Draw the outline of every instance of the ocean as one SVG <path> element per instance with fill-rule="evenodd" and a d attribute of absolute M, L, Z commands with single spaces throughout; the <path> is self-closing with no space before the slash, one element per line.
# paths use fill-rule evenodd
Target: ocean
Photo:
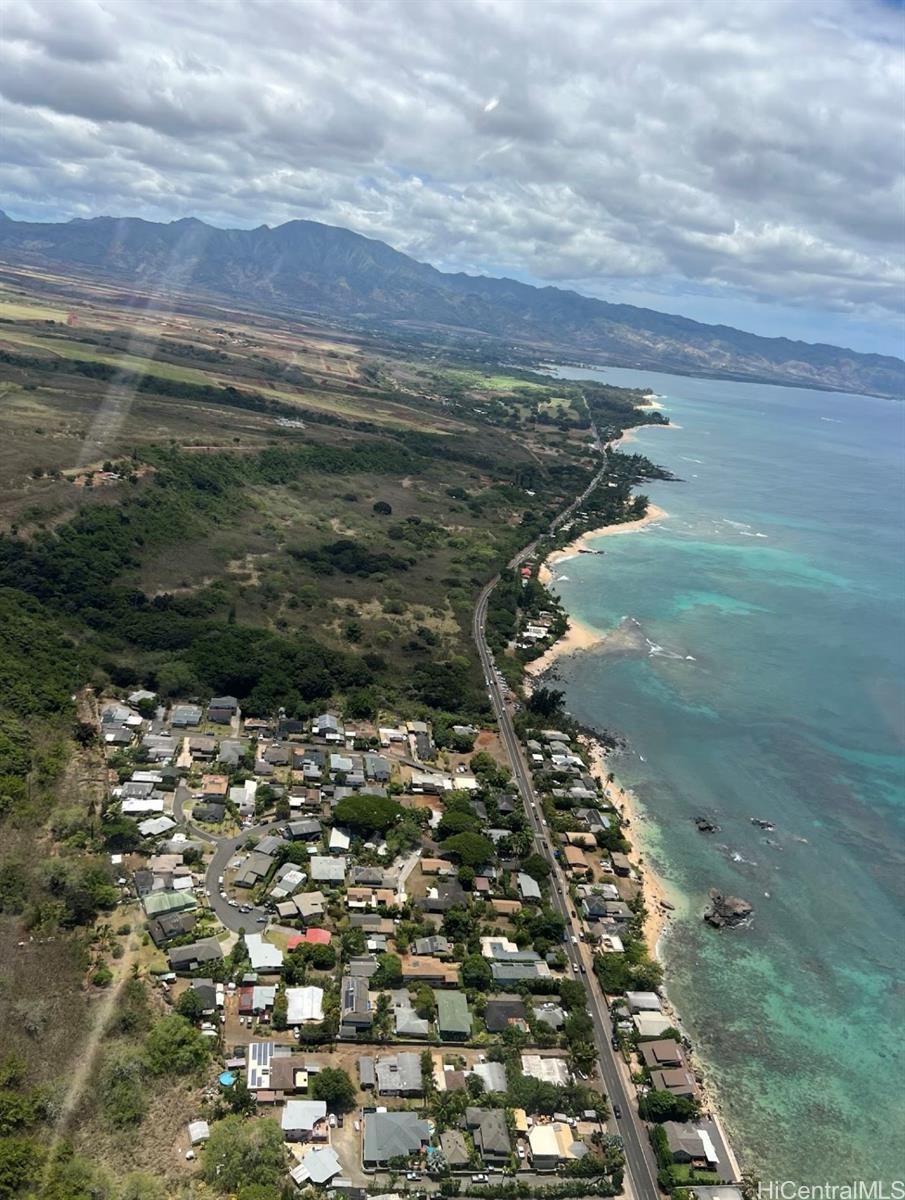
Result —
<path fill-rule="evenodd" d="M 649 483 L 643 490 L 669 517 L 630 534 L 597 540 L 601 555 L 579 555 L 557 564 L 555 587 L 570 614 L 604 633 L 626 618 L 640 623 L 644 650 L 628 654 L 594 650 L 560 660 L 556 667 L 571 713 L 588 724 L 625 735 L 629 747 L 612 764 L 620 781 L 634 790 L 643 809 L 643 848 L 679 909 L 661 946 L 669 993 L 716 1090 L 736 1150 L 760 1178 L 814 1183 L 905 1176 L 905 988 L 902 977 L 905 932 L 905 403 L 867 397 L 622 370 L 562 370 L 561 374 L 654 389 L 675 426 L 637 430 L 632 447 L 672 470 L 682 481 Z M 755 909 L 750 925 L 716 932 L 700 920 L 711 886 L 747 899 Z M 721 826 L 715 834 L 698 833 L 696 816 L 707 816 Z M 776 824 L 772 833 L 752 825 L 752 816 Z"/>

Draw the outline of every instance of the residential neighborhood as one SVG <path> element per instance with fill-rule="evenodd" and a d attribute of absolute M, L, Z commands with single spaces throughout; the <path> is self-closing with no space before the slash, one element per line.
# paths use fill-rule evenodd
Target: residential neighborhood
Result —
<path fill-rule="evenodd" d="M 149 970 L 167 1004 L 192 1021 L 210 1042 L 212 1076 L 185 1153 L 204 1143 L 209 1117 L 241 1100 L 248 1119 L 272 1115 L 283 1133 L 288 1177 L 299 1187 L 373 1191 L 376 1184 L 429 1191 L 458 1176 L 469 1190 L 510 1174 L 539 1187 L 552 1175 L 604 1182 L 612 1195 L 621 1188 L 624 1166 L 619 1116 L 607 1101 L 587 999 L 588 966 L 606 983 L 608 961 L 624 971 L 626 946 L 639 939 L 641 895 L 618 812 L 590 767 L 586 745 L 563 728 L 529 728 L 523 747 L 553 846 L 553 868 L 540 851 L 496 734 L 470 728 L 457 734 L 457 750 L 439 749 L 430 723 L 384 715 L 374 723 L 324 712 L 307 721 L 245 719 L 234 697 L 220 696 L 205 704 L 109 701 L 100 712 L 112 792 L 121 820 L 137 821 L 143 851 L 113 855 L 124 897 L 133 896 L 143 910 L 150 951 Z M 661 1164 L 691 1182 L 733 1183 L 734 1167 L 708 1129 L 688 1044 L 664 1011 L 655 970 L 647 987 L 605 987 L 615 1029 L 612 1042 L 640 1096 L 668 1097 L 654 1145 Z M 578 937 L 558 911 L 564 899 L 581 932 Z"/>

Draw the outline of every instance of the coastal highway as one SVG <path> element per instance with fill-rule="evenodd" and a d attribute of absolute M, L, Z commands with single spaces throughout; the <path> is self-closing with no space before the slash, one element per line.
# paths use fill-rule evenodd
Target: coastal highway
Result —
<path fill-rule="evenodd" d="M 473 635 L 501 735 L 536 843 L 550 865 L 553 903 L 565 920 L 567 933 L 566 951 L 573 971 L 578 978 L 584 978 L 588 999 L 588 1010 L 593 1020 L 601 1074 L 611 1103 L 620 1106 L 623 1118 L 609 1122 L 609 1132 L 618 1132 L 622 1139 L 625 1157 L 625 1181 L 627 1193 L 636 1200 L 658 1200 L 659 1192 L 656 1181 L 657 1167 L 645 1126 L 637 1114 L 634 1091 L 624 1064 L 611 1045 L 613 1027 L 603 996 L 593 972 L 590 955 L 580 939 L 580 923 L 572 918 L 567 886 L 553 852 L 553 846 L 533 786 L 532 776 L 504 699 L 503 691 L 485 635 L 486 616 L 490 596 L 498 581 L 498 577 L 490 581 L 480 593 L 473 617 Z M 599 480 L 600 473 L 584 493 L 558 517 L 551 528 L 551 532 L 580 505 Z M 537 544 L 533 542 L 514 557 L 509 566 L 515 568 L 533 554 Z"/>

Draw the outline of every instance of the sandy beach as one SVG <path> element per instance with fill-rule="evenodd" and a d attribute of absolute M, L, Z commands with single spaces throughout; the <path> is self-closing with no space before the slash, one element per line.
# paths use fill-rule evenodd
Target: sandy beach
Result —
<path fill-rule="evenodd" d="M 525 665 L 526 674 L 534 678 L 545 672 L 557 659 L 580 650 L 592 649 L 601 642 L 604 635 L 570 616 L 567 632 L 539 657 Z"/>
<path fill-rule="evenodd" d="M 618 631 L 603 633 L 570 616 L 567 632 L 539 657 L 526 664 L 525 671 L 529 677 L 536 678 L 545 672 L 559 659 L 578 651 L 592 649 L 609 640 L 615 640 L 619 635 Z M 651 504 L 645 516 L 636 520 L 603 527 L 586 532 L 561 549 L 553 551 L 539 567 L 538 576 L 540 582 L 546 587 L 556 581 L 551 567 L 576 556 L 581 551 L 591 549 L 588 542 L 601 537 L 633 532 L 669 516 L 663 509 Z"/>
<path fill-rule="evenodd" d="M 561 549 L 552 551 L 539 568 L 539 581 L 547 587 L 553 581 L 552 566 L 572 557 L 581 552 L 593 549 L 589 542 L 598 538 L 632 532 L 668 517 L 668 513 L 657 505 L 649 504 L 645 516 L 635 520 L 605 526 L 587 531 Z"/>
<path fill-rule="evenodd" d="M 567 632 L 539 657 L 526 665 L 526 674 L 534 680 L 549 669 L 558 659 L 576 652 L 598 647 L 608 642 L 626 643 L 627 649 L 633 631 L 619 628 L 603 633 L 570 616 Z M 593 738 L 582 738 L 589 751 L 592 773 L 598 778 L 611 803 L 623 812 L 629 823 L 636 862 L 643 857 L 643 829 L 644 815 L 634 794 L 621 786 L 615 778 L 611 784 L 606 782 L 610 769 L 604 748 Z M 585 532 L 561 549 L 551 552 L 539 568 L 538 578 L 545 587 L 556 581 L 552 567 L 592 548 L 588 543 L 599 538 L 632 532 L 668 517 L 668 512 L 650 503 L 645 516 L 636 520 L 602 527 Z M 664 884 L 643 860 L 639 868 L 645 902 L 649 915 L 645 928 L 645 935 L 650 953 L 656 957 L 658 943 L 668 923 L 669 909 L 663 906 L 671 903 Z"/>
<path fill-rule="evenodd" d="M 644 860 L 644 846 L 643 825 L 645 818 L 634 793 L 620 785 L 617 779 L 607 784 L 607 776 L 612 770 L 602 744 L 591 738 L 582 738 L 589 751 L 592 773 L 599 781 L 610 802 L 623 813 L 629 823 L 628 837 L 633 847 L 633 858 L 638 866 L 645 903 L 649 915 L 645 925 L 645 938 L 651 957 L 658 957 L 658 944 L 668 925 L 670 909 L 664 908 L 664 903 L 672 903 L 664 883 Z"/>

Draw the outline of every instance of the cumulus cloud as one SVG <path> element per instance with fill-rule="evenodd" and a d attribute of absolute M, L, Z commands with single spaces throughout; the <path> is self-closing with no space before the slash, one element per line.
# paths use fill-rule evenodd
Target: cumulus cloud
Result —
<path fill-rule="evenodd" d="M 0 118 L 4 147 L 0 192 L 13 213 L 38 219 L 116 213 L 168 219 L 189 215 L 246 226 L 304 217 L 348 226 L 446 269 L 501 272 L 608 296 L 622 283 L 650 294 L 704 294 L 882 318 L 902 312 L 905 289 L 901 14 L 878 0 L 632 0 L 421 0 L 69 0 L 64 10 L 50 0 L 6 0 L 0 64 Z"/>

